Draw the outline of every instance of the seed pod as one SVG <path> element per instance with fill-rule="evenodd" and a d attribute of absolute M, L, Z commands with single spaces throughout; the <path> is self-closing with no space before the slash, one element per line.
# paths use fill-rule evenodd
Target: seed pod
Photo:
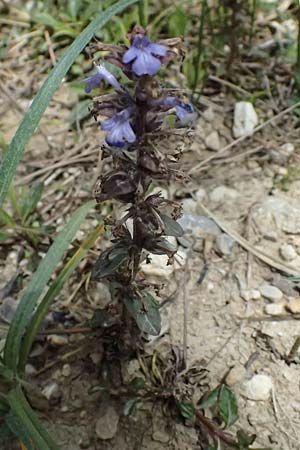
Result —
<path fill-rule="evenodd" d="M 106 200 L 114 198 L 126 203 L 133 201 L 137 187 L 137 184 L 131 172 L 127 172 L 123 170 L 116 169 L 110 172 L 101 179 L 100 177 L 96 183 L 94 189 L 94 196 L 97 202 L 99 203 Z"/>
<path fill-rule="evenodd" d="M 138 160 L 138 164 L 140 169 L 151 176 L 151 177 L 156 179 L 165 178 L 168 176 L 169 171 L 166 159 L 164 155 L 155 148 L 147 148 L 141 150 Z"/>

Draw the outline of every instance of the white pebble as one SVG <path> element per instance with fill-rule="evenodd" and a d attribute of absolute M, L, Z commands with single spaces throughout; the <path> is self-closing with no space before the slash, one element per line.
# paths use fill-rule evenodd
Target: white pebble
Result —
<path fill-rule="evenodd" d="M 256 374 L 249 380 L 244 383 L 245 391 L 245 395 L 248 399 L 256 401 L 264 401 L 269 399 L 271 393 L 274 388 L 274 385 L 271 377 L 267 375 L 261 374 Z"/>

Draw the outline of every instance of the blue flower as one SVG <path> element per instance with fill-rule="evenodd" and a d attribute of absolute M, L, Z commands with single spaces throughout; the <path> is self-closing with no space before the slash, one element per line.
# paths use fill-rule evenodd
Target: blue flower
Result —
<path fill-rule="evenodd" d="M 157 107 L 167 110 L 175 107 L 176 115 L 181 122 L 185 125 L 194 120 L 195 116 L 193 106 L 189 103 L 183 103 L 179 98 L 175 97 L 168 96 L 161 99 L 151 101 L 150 106 Z"/>
<path fill-rule="evenodd" d="M 101 129 L 109 132 L 106 138 L 107 145 L 118 147 L 122 147 L 128 143 L 132 143 L 136 141 L 136 137 L 130 122 L 130 118 L 132 110 L 131 107 L 125 109 L 113 116 L 113 117 L 102 122 Z"/>
<path fill-rule="evenodd" d="M 195 113 L 194 115 L 194 110 L 191 104 L 189 103 L 179 103 L 176 107 L 176 114 L 180 121 L 184 124 L 186 124 L 194 119 Z"/>
<path fill-rule="evenodd" d="M 123 93 L 123 89 L 114 76 L 114 75 L 109 72 L 102 64 L 96 66 L 96 73 L 92 75 L 85 80 L 84 80 L 86 84 L 85 88 L 85 92 L 87 93 L 91 92 L 92 89 L 99 87 L 100 83 L 104 81 L 111 85 L 116 91 L 122 91 Z"/>
<path fill-rule="evenodd" d="M 132 45 L 129 50 L 127 50 L 122 59 L 123 63 L 127 64 L 133 62 L 132 66 L 132 70 L 137 76 L 148 75 L 155 75 L 159 71 L 161 66 L 161 60 L 157 57 L 162 57 L 166 55 L 167 51 L 167 47 L 157 44 L 153 43 L 144 36 L 136 36 L 133 40 Z"/>

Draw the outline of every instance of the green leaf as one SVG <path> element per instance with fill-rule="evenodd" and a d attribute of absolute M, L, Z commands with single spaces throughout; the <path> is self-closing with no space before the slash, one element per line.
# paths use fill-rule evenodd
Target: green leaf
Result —
<path fill-rule="evenodd" d="M 103 13 L 99 15 L 85 28 L 63 55 L 58 63 L 53 69 L 36 96 L 21 123 L 9 147 L 4 156 L 0 169 L 0 207 L 5 199 L 12 179 L 23 154 L 26 145 L 30 139 L 51 99 L 58 88 L 62 80 L 77 57 L 92 38 L 94 34 L 100 30 L 111 18 L 122 11 L 127 7 L 137 2 L 139 0 L 121 0 L 109 8 Z"/>
<path fill-rule="evenodd" d="M 32 21 L 46 26 L 52 29 L 57 32 L 60 32 L 61 35 L 66 35 L 75 38 L 77 34 L 75 30 L 70 27 L 65 25 L 65 23 L 58 20 L 49 14 L 44 12 L 45 13 L 40 13 L 33 16 Z"/>
<path fill-rule="evenodd" d="M 250 435 L 246 434 L 243 430 L 238 430 L 237 435 L 239 450 L 247 450 L 250 445 L 255 441 L 256 437 L 256 435 Z"/>
<path fill-rule="evenodd" d="M 27 218 L 33 213 L 36 207 L 42 196 L 44 186 L 43 182 L 39 183 L 30 190 L 27 193 L 24 199 L 21 204 L 21 211 L 22 219 L 23 223 L 25 223 Z"/>
<path fill-rule="evenodd" d="M 172 37 L 183 36 L 185 35 L 186 27 L 188 22 L 188 18 L 187 16 L 181 8 L 177 7 L 175 13 L 170 16 L 169 21 L 169 26 L 171 33 Z"/>
<path fill-rule="evenodd" d="M 11 429 L 24 443 L 28 450 L 38 448 L 38 450 L 60 450 L 60 449 L 46 430 L 33 411 L 27 401 L 21 389 L 17 388 L 11 391 L 8 395 L 8 399 L 11 410 L 11 415 L 8 416 L 6 422 Z M 34 442 L 35 447 L 31 446 Z"/>
<path fill-rule="evenodd" d="M 4 350 L 4 364 L 15 372 L 17 368 L 19 359 L 21 341 L 24 333 L 30 321 L 31 315 L 42 293 L 58 263 L 60 262 L 63 255 L 86 216 L 88 212 L 95 203 L 94 201 L 90 201 L 78 209 L 73 215 L 63 230 L 59 234 L 38 267 L 24 293 L 10 326 L 6 340 Z"/>
<path fill-rule="evenodd" d="M 192 404 L 188 402 L 179 402 L 178 405 L 181 415 L 185 418 L 190 420 L 191 419 L 194 417 L 196 411 Z"/>
<path fill-rule="evenodd" d="M 81 7 L 82 1 L 80 0 L 68 0 L 68 10 L 71 17 L 73 21 L 77 20 L 77 18 L 79 11 Z"/>
<path fill-rule="evenodd" d="M 137 392 L 145 387 L 145 380 L 141 377 L 136 377 L 130 382 L 129 387 L 132 389 Z"/>
<path fill-rule="evenodd" d="M 128 248 L 121 246 L 116 245 L 116 246 L 110 248 L 103 252 L 98 259 L 94 265 L 92 272 L 92 278 L 94 279 L 103 278 L 108 276 L 112 274 L 128 259 Z"/>
<path fill-rule="evenodd" d="M 94 231 L 93 230 L 66 264 L 56 279 L 52 284 L 40 303 L 39 304 L 35 313 L 34 314 L 23 339 L 20 352 L 19 370 L 22 372 L 24 371 L 28 356 L 36 335 L 39 330 L 43 320 L 47 313 L 56 296 L 60 291 L 66 281 L 74 271 L 91 246 L 95 243 L 96 239 L 104 232 L 104 225 L 99 225 Z"/>
<path fill-rule="evenodd" d="M 162 220 L 164 223 L 165 228 L 164 233 L 167 236 L 181 237 L 182 236 L 184 232 L 182 228 L 179 223 L 178 223 L 170 217 L 164 214 L 160 214 L 160 216 Z"/>
<path fill-rule="evenodd" d="M 238 408 L 236 398 L 232 391 L 224 385 L 222 385 L 220 390 L 219 401 L 220 416 L 224 421 L 226 425 L 226 426 L 230 426 L 234 423 L 235 423 L 238 418 Z"/>
<path fill-rule="evenodd" d="M 132 398 L 127 401 L 126 402 L 123 408 L 123 414 L 124 416 L 128 416 L 132 414 L 133 413 L 137 403 L 138 403 L 139 399 L 137 398 Z"/>
<path fill-rule="evenodd" d="M 219 398 L 220 390 L 220 386 L 218 386 L 213 390 L 212 390 L 206 398 L 198 405 L 199 409 L 206 409 L 211 407 L 217 404 Z"/>
<path fill-rule="evenodd" d="M 159 306 L 151 294 L 143 291 L 143 301 L 137 297 L 133 298 L 125 298 L 124 302 L 127 308 L 134 318 L 140 330 L 150 335 L 154 335 L 155 336 L 159 335 L 161 328 L 161 319 L 159 310 Z"/>
<path fill-rule="evenodd" d="M 2 209 L 0 209 L 0 222 L 8 226 L 14 227 L 15 225 L 15 223 L 12 217 L 6 212 Z"/>
<path fill-rule="evenodd" d="M 0 427 L 0 443 L 6 442 L 7 440 L 12 438 L 13 436 L 13 434 L 7 423 L 3 423 Z"/>

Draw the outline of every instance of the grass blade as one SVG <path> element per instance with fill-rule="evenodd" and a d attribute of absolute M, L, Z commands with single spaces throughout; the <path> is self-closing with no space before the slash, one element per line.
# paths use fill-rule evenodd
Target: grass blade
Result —
<path fill-rule="evenodd" d="M 12 390 L 8 395 L 8 399 L 12 414 L 11 416 L 12 420 L 7 422 L 9 426 L 12 425 L 11 428 L 14 433 L 19 433 L 19 437 L 21 440 L 32 441 L 39 450 L 61 450 L 46 430 L 33 411 L 27 401 L 20 387 L 19 387 Z"/>
<path fill-rule="evenodd" d="M 88 212 L 95 203 L 94 201 L 90 201 L 78 209 L 73 215 L 63 230 L 59 234 L 49 249 L 46 255 L 41 262 L 37 270 L 34 274 L 23 296 L 12 321 L 9 329 L 5 344 L 4 353 L 4 363 L 9 368 L 16 372 L 18 364 L 21 341 L 25 330 L 28 325 L 30 318 L 39 298 L 48 282 L 55 268 L 60 261 L 63 255 L 81 224 L 85 218 Z"/>
<path fill-rule="evenodd" d="M 121 0 L 109 8 L 103 13 L 97 16 L 82 32 L 63 55 L 59 62 L 53 69 L 36 96 L 18 128 L 14 137 L 9 147 L 4 156 L 0 169 L 0 207 L 6 198 L 10 183 L 16 171 L 18 165 L 21 159 L 26 145 L 30 139 L 38 124 L 45 110 L 59 86 L 62 80 L 77 57 L 92 38 L 94 34 L 106 24 L 113 16 L 122 11 L 127 7 L 137 2 L 139 0 Z"/>
<path fill-rule="evenodd" d="M 80 247 L 67 263 L 62 270 L 57 278 L 52 284 L 48 291 L 39 305 L 25 334 L 20 351 L 20 356 L 19 369 L 21 373 L 24 371 L 27 360 L 32 344 L 44 318 L 56 296 L 60 291 L 63 285 L 73 272 L 87 252 L 89 248 L 93 245 L 98 237 L 104 232 L 104 225 L 100 225 L 94 230 L 90 234 Z"/>

